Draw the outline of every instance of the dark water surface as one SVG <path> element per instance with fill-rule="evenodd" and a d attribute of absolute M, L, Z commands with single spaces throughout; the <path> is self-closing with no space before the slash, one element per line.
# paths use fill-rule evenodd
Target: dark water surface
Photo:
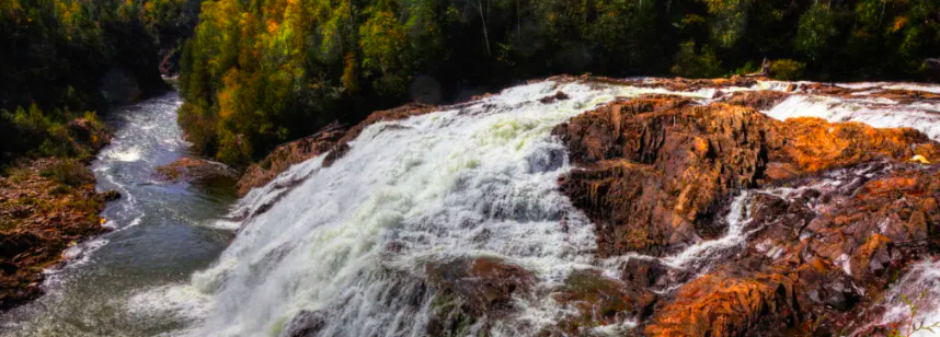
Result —
<path fill-rule="evenodd" d="M 118 190 L 124 197 L 110 204 L 102 215 L 114 230 L 71 249 L 66 253 L 72 257 L 67 267 L 50 272 L 44 287 L 47 293 L 38 300 L 3 314 L 0 318 L 0 336 L 154 336 L 187 325 L 188 318 L 174 314 L 176 308 L 156 309 L 163 303 L 168 306 L 185 306 L 190 304 L 187 292 L 163 294 L 157 299 L 153 295 L 161 289 L 187 282 L 193 271 L 205 268 L 215 260 L 233 236 L 232 232 L 208 227 L 211 221 L 224 215 L 235 200 L 232 186 L 199 186 L 182 183 L 173 184 L 159 182 L 154 179 L 155 168 L 187 155 L 188 147 L 176 122 L 177 110 L 182 102 L 176 93 L 171 93 L 113 111 L 105 122 L 114 129 L 114 141 L 99 154 L 92 168 L 97 178 L 99 191 Z"/>

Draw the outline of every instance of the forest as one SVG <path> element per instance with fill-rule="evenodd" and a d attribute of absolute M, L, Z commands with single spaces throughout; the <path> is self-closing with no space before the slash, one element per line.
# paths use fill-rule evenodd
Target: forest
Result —
<path fill-rule="evenodd" d="M 160 76 L 161 69 L 171 71 L 173 55 L 177 55 L 184 38 L 191 34 L 197 22 L 200 2 L 193 0 L 158 0 L 150 1 L 96 0 L 0 0 L 0 84 L 0 134 L 4 134 L 4 141 L 0 143 L 0 169 L 18 158 L 45 156 L 86 157 L 90 154 L 76 147 L 65 125 L 77 118 L 94 119 L 96 112 L 106 112 L 110 107 L 170 89 Z"/>
<path fill-rule="evenodd" d="M 411 101 L 434 103 L 458 101 L 520 81 L 559 73 L 600 75 L 620 77 L 641 76 L 715 77 L 756 72 L 767 57 L 777 78 L 818 80 L 929 79 L 931 74 L 924 61 L 940 51 L 940 1 L 936 0 L 578 0 L 218 0 L 204 2 L 196 33 L 184 48 L 180 86 L 186 101 L 179 120 L 197 150 L 227 163 L 241 166 L 267 153 L 276 144 L 309 134 L 334 119 L 351 124 L 372 111 Z"/>
<path fill-rule="evenodd" d="M 932 80 L 938 73 L 924 60 L 940 56 L 940 0 L 363 0 L 0 0 L 0 43 L 7 52 L 0 53 L 0 133 L 18 135 L 0 146 L 5 161 L 23 154 L 54 155 L 35 140 L 61 138 L 61 124 L 88 111 L 104 111 L 124 96 L 156 92 L 166 88 L 158 73 L 180 73 L 179 88 L 186 101 L 178 119 L 197 152 L 239 168 L 259 158 L 280 143 L 304 136 L 335 120 L 351 125 L 371 112 L 411 101 L 434 104 L 454 102 L 530 79 L 565 73 L 620 77 L 645 76 L 717 77 L 753 73 L 769 58 L 774 78 L 828 81 L 877 80 Z M 110 92 L 108 87 L 124 88 L 127 76 L 137 81 L 133 92 Z"/>

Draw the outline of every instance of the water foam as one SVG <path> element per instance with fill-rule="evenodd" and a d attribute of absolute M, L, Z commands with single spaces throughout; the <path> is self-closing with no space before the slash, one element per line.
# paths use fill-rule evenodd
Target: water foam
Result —
<path fill-rule="evenodd" d="M 135 162 L 141 160 L 141 151 L 137 146 L 133 146 L 125 149 L 120 149 L 116 147 L 109 151 L 106 155 L 110 158 L 118 161 L 127 162 Z"/>
<path fill-rule="evenodd" d="M 769 116 L 781 120 L 794 117 L 817 117 L 833 122 L 861 122 L 877 128 L 885 128 L 908 127 L 916 129 L 922 132 L 932 139 L 940 141 L 940 112 L 931 104 L 921 103 L 902 105 L 862 99 L 850 99 L 808 95 L 793 95 L 765 113 Z"/>
<path fill-rule="evenodd" d="M 253 190 L 238 203 L 232 219 L 217 222 L 219 228 L 239 228 L 239 235 L 213 267 L 193 275 L 191 285 L 205 301 L 198 306 L 171 309 L 191 312 L 199 325 L 182 333 L 193 335 L 242 336 L 276 335 L 301 310 L 319 311 L 330 317 L 320 334 L 324 336 L 376 335 L 390 330 L 398 335 L 420 335 L 428 323 L 435 294 L 424 290 L 424 265 L 459 257 L 494 256 L 536 273 L 540 290 L 559 285 L 573 269 L 601 267 L 606 275 L 615 276 L 624 258 L 656 259 L 638 254 L 595 262 L 593 225 L 557 191 L 556 179 L 570 169 L 564 147 L 549 135 L 554 125 L 616 97 L 655 93 L 681 94 L 708 104 L 717 90 L 675 93 L 659 88 L 606 87 L 594 88 L 576 83 L 560 84 L 545 82 L 512 88 L 471 105 L 393 122 L 382 122 L 369 126 L 350 145 L 352 150 L 330 167 L 323 167 L 322 156 L 294 166 L 266 186 Z M 939 139 L 940 131 L 929 105 L 916 109 L 881 99 L 794 95 L 766 113 L 777 119 L 811 115 L 834 121 L 861 121 L 877 127 L 913 126 Z M 754 193 L 788 194 L 792 190 L 747 191 L 736 197 L 727 218 L 728 230 L 722 238 L 698 243 L 677 254 L 659 260 L 675 269 L 706 270 L 708 261 L 747 242 L 748 199 Z M 518 312 L 470 327 L 497 336 L 531 334 L 567 314 L 549 296 L 534 300 L 516 298 Z M 616 326 L 600 327 L 595 333 L 620 333 L 636 324 L 628 320 Z M 768 89 L 787 90 L 787 81 L 721 91 Z M 541 105 L 537 100 L 563 90 L 571 99 Z M 389 245 L 404 247 L 400 253 L 388 250 Z"/>
<path fill-rule="evenodd" d="M 366 128 L 350 145 L 352 150 L 330 167 L 322 167 L 322 157 L 296 165 L 263 188 L 255 189 L 242 199 L 233 214 L 245 218 L 238 236 L 216 265 L 193 276 L 193 286 L 214 299 L 214 309 L 194 335 L 210 333 L 220 336 L 262 336 L 279 330 L 302 309 L 326 312 L 330 318 L 320 334 L 327 336 L 371 335 L 387 331 L 421 335 L 428 321 L 434 294 L 423 291 L 424 265 L 460 257 L 493 256 L 535 272 L 542 288 L 560 284 L 572 269 L 592 266 L 596 244 L 592 225 L 557 189 L 557 179 L 570 169 L 565 147 L 549 134 L 553 127 L 578 114 L 617 97 L 667 92 L 658 88 L 604 87 L 600 89 L 577 83 L 544 82 L 512 88 L 471 105 L 393 122 L 377 123 Z M 557 303 L 547 299 L 528 301 L 519 297 L 520 314 L 475 327 L 496 336 L 530 334 L 561 315 Z M 561 90 L 571 98 L 547 104 L 539 103 L 539 99 Z M 711 99 L 712 91 L 680 93 L 701 100 Z M 391 253 L 385 248 L 392 243 L 405 247 L 401 253 Z M 231 228 L 231 220 L 217 225 Z"/>

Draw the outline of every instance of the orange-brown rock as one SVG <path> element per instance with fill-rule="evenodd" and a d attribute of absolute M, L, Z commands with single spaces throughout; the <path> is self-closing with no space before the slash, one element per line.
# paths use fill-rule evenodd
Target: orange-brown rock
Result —
<path fill-rule="evenodd" d="M 42 270 L 60 261 L 61 253 L 72 244 L 105 231 L 98 216 L 105 204 L 105 196 L 95 192 L 94 178 L 89 170 L 80 162 L 61 159 L 39 159 L 11 168 L 8 176 L 0 176 L 0 311 L 40 295 L 41 290 Z"/>
<path fill-rule="evenodd" d="M 801 334 L 830 335 L 845 329 L 878 320 L 879 311 L 875 310 L 893 278 L 911 263 L 936 250 L 940 237 L 940 168 L 914 164 L 883 164 L 875 162 L 820 176 L 812 176 L 791 182 L 794 193 L 758 192 L 752 197 L 749 229 L 754 231 L 745 247 L 728 252 L 725 258 L 713 261 L 712 273 L 683 285 L 672 300 L 657 308 L 645 331 L 649 335 L 679 336 L 694 335 L 726 336 L 761 335 L 768 336 Z"/>
<path fill-rule="evenodd" d="M 731 105 L 735 105 L 747 107 L 760 110 L 766 110 L 772 108 L 789 97 L 789 93 L 774 91 L 745 91 L 741 92 L 732 92 L 730 96 L 721 102 Z"/>
<path fill-rule="evenodd" d="M 635 100 L 616 102 L 576 117 L 553 130 L 569 148 L 571 159 L 579 168 L 560 180 L 562 191 L 597 224 L 598 255 L 604 257 L 636 252 L 660 255 L 696 241 L 701 236 L 710 237 L 723 230 L 712 219 L 725 205 L 730 195 L 740 189 L 757 187 L 770 180 L 789 179 L 823 170 L 877 160 L 905 161 L 918 154 L 934 161 L 940 158 L 940 147 L 918 132 L 910 129 L 877 129 L 856 123 L 833 124 L 816 118 L 797 118 L 783 122 L 772 119 L 751 108 L 717 103 L 706 106 L 692 106 L 687 100 L 671 98 L 643 98 Z"/>
<path fill-rule="evenodd" d="M 597 224 L 598 252 L 600 256 L 612 256 L 634 251 L 662 254 L 666 249 L 693 242 L 698 238 L 694 222 L 707 218 L 719 209 L 718 200 L 738 188 L 752 187 L 759 177 L 766 155 L 765 134 L 770 120 L 757 112 L 746 108 L 720 105 L 693 107 L 686 101 L 640 99 L 611 105 L 583 114 L 556 128 L 554 133 L 562 138 L 569 148 L 573 162 L 584 167 L 571 173 L 561 181 L 562 190 Z"/>
<path fill-rule="evenodd" d="M 734 76 L 730 78 L 698 79 L 672 78 L 626 79 L 584 75 L 580 76 L 563 75 L 560 75 L 528 82 L 533 83 L 548 80 L 558 82 L 567 82 L 578 81 L 588 83 L 613 84 L 620 85 L 628 85 L 636 87 L 660 88 L 664 88 L 671 91 L 694 91 L 702 89 L 712 88 L 717 89 L 735 87 L 751 87 L 757 84 L 761 78 Z"/>
<path fill-rule="evenodd" d="M 915 130 L 906 128 L 884 129 L 877 129 L 861 123 L 850 122 L 846 123 L 831 123 L 818 118 L 802 117 L 774 123 L 770 131 L 769 162 L 790 165 L 800 173 L 812 173 L 822 170 L 879 160 L 890 160 L 900 162 L 908 161 L 916 155 L 921 155 L 933 162 L 940 157 L 940 147 L 923 134 Z"/>
<path fill-rule="evenodd" d="M 238 194 L 243 196 L 254 188 L 263 186 L 293 165 L 297 164 L 324 153 L 333 148 L 337 141 L 345 135 L 346 131 L 338 122 L 334 122 L 310 136 L 286 143 L 277 147 L 262 160 L 249 166 L 242 175 L 237 182 Z"/>
<path fill-rule="evenodd" d="M 619 280 L 608 278 L 595 271 L 587 270 L 575 271 L 565 279 L 564 285 L 555 291 L 552 296 L 559 303 L 573 310 L 576 314 L 561 321 L 557 329 L 570 335 L 584 334 L 584 330 L 600 325 L 615 324 L 627 319 L 646 317 L 651 311 L 657 296 L 647 288 L 637 287 Z"/>
<path fill-rule="evenodd" d="M 223 164 L 189 157 L 183 157 L 169 164 L 157 167 L 156 172 L 157 178 L 165 181 L 174 182 L 186 181 L 187 182 L 207 182 L 222 179 L 229 181 L 235 180 L 237 174 L 234 170 Z"/>
<path fill-rule="evenodd" d="M 760 274 L 750 278 L 741 278 L 721 273 L 716 273 L 703 276 L 682 287 L 676 294 L 673 302 L 660 309 L 652 319 L 652 323 L 645 328 L 646 335 L 669 337 L 691 336 L 712 337 L 753 335 L 751 329 L 760 326 L 767 327 L 758 335 L 767 336 L 783 336 L 782 328 L 787 328 L 797 320 L 796 316 L 799 309 L 792 299 L 794 279 L 779 274 L 767 275 Z"/>

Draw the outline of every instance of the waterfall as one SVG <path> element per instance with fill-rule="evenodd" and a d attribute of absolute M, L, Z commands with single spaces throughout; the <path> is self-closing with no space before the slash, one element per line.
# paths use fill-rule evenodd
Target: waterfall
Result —
<path fill-rule="evenodd" d="M 727 219 L 728 229 L 723 237 L 697 243 L 674 255 L 660 258 L 632 255 L 597 261 L 594 226 L 557 188 L 558 178 L 571 170 L 565 147 L 551 135 L 551 129 L 572 117 L 618 98 L 650 93 L 685 95 L 706 104 L 718 96 L 715 88 L 686 92 L 592 83 L 558 83 L 547 81 L 512 88 L 472 103 L 398 121 L 376 123 L 365 128 L 342 158 L 325 168 L 322 155 L 295 166 L 264 187 L 253 190 L 239 202 L 230 219 L 217 221 L 215 227 L 237 230 L 239 234 L 213 266 L 194 275 L 188 284 L 172 286 L 141 294 L 134 303 L 160 303 L 164 310 L 188 317 L 194 324 L 178 334 L 196 336 L 280 336 L 290 329 L 292 320 L 326 316 L 318 325 L 319 336 L 425 336 L 439 294 L 428 283 L 427 266 L 463 258 L 492 257 L 534 273 L 534 290 L 544 296 L 513 296 L 513 309 L 494 317 L 484 317 L 469 330 L 486 330 L 491 337 L 533 335 L 570 313 L 544 293 L 561 285 L 574 270 L 595 269 L 606 275 L 617 275 L 624 258 L 657 259 L 669 268 L 705 272 L 712 261 L 748 243 L 749 199 L 756 193 L 785 194 L 785 190 L 742 191 L 733 201 Z M 765 113 L 778 119 L 811 114 L 836 121 L 854 120 L 887 126 L 916 126 L 937 140 L 935 126 L 938 115 L 927 105 L 913 113 L 893 119 L 881 116 L 895 108 L 888 100 L 821 97 L 800 93 Z M 628 319 L 621 324 L 599 328 L 598 334 L 618 334 L 635 323 Z M 724 88 L 723 92 L 786 88 L 778 83 L 762 83 L 752 88 Z M 564 92 L 569 99 L 540 102 L 540 98 Z"/>
<path fill-rule="evenodd" d="M 599 88 L 577 83 L 560 84 L 544 82 L 509 89 L 471 105 L 402 120 L 371 125 L 350 145 L 351 150 L 330 167 L 322 167 L 322 157 L 294 166 L 266 187 L 251 192 L 233 213 L 254 215 L 239 223 L 240 233 L 213 268 L 194 274 L 191 286 L 203 294 L 201 305 L 190 305 L 201 323 L 189 333 L 196 335 L 237 336 L 275 336 L 302 310 L 325 313 L 328 318 L 320 334 L 326 336 L 423 335 L 435 294 L 422 287 L 426 264 L 464 257 L 494 256 L 533 272 L 539 289 L 559 285 L 572 270 L 592 267 L 596 242 L 592 224 L 557 190 L 557 178 L 571 169 L 563 145 L 549 134 L 554 126 L 613 98 L 663 90 L 612 86 Z M 531 334 L 559 313 L 552 300 L 526 300 L 519 297 L 514 317 L 496 322 L 489 328 L 493 335 Z M 561 90 L 570 98 L 546 104 L 538 100 Z M 704 99 L 710 93 L 683 93 Z M 231 222 L 220 222 L 219 227 L 233 227 Z"/>

